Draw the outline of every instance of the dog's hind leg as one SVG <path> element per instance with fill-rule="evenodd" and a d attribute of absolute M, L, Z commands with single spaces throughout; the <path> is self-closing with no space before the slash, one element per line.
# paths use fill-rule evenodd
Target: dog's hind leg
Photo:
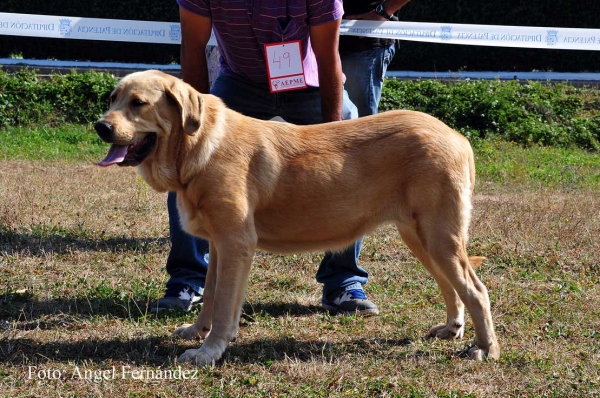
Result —
<path fill-rule="evenodd" d="M 499 358 L 500 350 L 495 333 L 491 314 L 490 303 L 487 290 L 483 283 L 477 277 L 468 257 L 466 250 L 465 234 L 460 231 L 452 231 L 452 222 L 440 214 L 437 221 L 431 224 L 433 226 L 429 234 L 427 249 L 430 257 L 435 264 L 437 269 L 454 289 L 466 307 L 473 321 L 475 329 L 475 346 L 469 350 L 469 355 L 472 359 L 481 360 L 486 356 L 495 359 Z"/>
<path fill-rule="evenodd" d="M 428 333 L 428 337 L 447 339 L 451 339 L 462 338 L 464 331 L 464 304 L 453 287 L 431 259 L 427 251 L 422 244 L 414 229 L 398 226 L 398 230 L 404 242 L 415 256 L 431 274 L 436 281 L 442 293 L 446 305 L 447 319 L 446 324 L 440 324 L 432 328 Z"/>
<path fill-rule="evenodd" d="M 203 296 L 203 301 L 200 313 L 195 323 L 193 324 L 185 324 L 176 329 L 175 334 L 185 339 L 206 338 L 210 332 L 212 325 L 212 319 L 214 298 L 217 275 L 217 264 L 218 254 L 215 246 L 210 242 L 209 251 L 209 261 Z"/>

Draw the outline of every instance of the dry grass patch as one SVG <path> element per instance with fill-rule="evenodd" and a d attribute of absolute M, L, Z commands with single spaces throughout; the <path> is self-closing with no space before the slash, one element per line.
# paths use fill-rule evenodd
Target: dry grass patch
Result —
<path fill-rule="evenodd" d="M 489 257 L 478 273 L 489 289 L 502 355 L 498 362 L 476 363 L 461 357 L 474 335 L 470 324 L 463 340 L 452 342 L 422 339 L 429 327 L 444 320 L 446 307 L 434 281 L 414 259 L 391 228 L 383 228 L 365 240 L 362 263 L 372 276 L 366 290 L 383 312 L 374 318 L 332 317 L 319 309 L 320 287 L 314 280 L 320 253 L 282 256 L 261 252 L 255 257 L 243 322 L 238 338 L 216 367 L 200 369 L 176 364 L 176 356 L 197 343 L 178 340 L 170 333 L 181 323 L 193 320 L 195 313 L 156 318 L 146 313 L 147 302 L 161 296 L 167 275 L 164 266 L 169 247 L 165 195 L 152 192 L 131 169 L 99 169 L 90 165 L 53 163 L 1 162 L 0 167 L 0 384 L 6 396 L 414 396 L 464 397 L 469 396 L 600 396 L 600 294 L 598 280 L 600 273 L 600 194 L 584 191 L 559 192 L 480 185 L 475 200 L 470 253 Z"/>

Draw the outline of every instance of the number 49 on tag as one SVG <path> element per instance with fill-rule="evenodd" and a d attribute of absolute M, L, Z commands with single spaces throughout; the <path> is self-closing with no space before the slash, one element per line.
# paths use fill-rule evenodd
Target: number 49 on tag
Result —
<path fill-rule="evenodd" d="M 303 68 L 300 41 L 289 41 L 291 42 L 275 43 L 265 45 L 265 55 L 271 92 L 284 91 L 297 89 L 301 89 L 306 87 Z"/>

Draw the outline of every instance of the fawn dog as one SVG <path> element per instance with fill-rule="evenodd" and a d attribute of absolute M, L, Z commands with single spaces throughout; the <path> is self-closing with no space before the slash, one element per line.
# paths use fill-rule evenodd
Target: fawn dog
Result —
<path fill-rule="evenodd" d="M 175 191 L 182 227 L 187 233 L 210 240 L 210 256 L 202 309 L 196 322 L 176 329 L 176 333 L 184 338 L 205 338 L 201 348 L 186 350 L 178 359 L 200 365 L 212 364 L 219 359 L 238 332 L 240 315 L 254 252 L 257 248 L 278 252 L 298 252 L 342 249 L 382 224 L 394 224 L 406 245 L 437 281 L 447 307 L 446 323 L 435 326 L 429 331 L 429 336 L 447 339 L 462 337 L 464 329 L 464 307 L 469 311 L 475 327 L 475 340 L 467 355 L 473 359 L 498 358 L 500 351 L 494 329 L 487 290 L 473 271 L 483 258 L 468 257 L 466 249 L 475 176 L 473 151 L 467 139 L 434 117 L 415 111 L 397 110 L 357 119 L 306 126 L 250 118 L 229 109 L 215 96 L 201 94 L 180 79 L 158 71 L 145 71 L 130 74 L 122 79 L 112 93 L 110 108 L 94 125 L 102 140 L 112 144 L 107 156 L 98 165 L 137 166 L 139 174 L 157 191 Z"/>

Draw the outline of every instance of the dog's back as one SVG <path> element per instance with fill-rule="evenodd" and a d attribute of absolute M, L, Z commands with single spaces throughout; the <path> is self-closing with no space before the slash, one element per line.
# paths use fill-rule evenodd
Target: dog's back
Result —
<path fill-rule="evenodd" d="M 263 141 L 255 144 L 258 167 L 254 169 L 256 181 L 265 181 L 264 176 L 269 176 L 268 183 L 254 186 L 261 201 L 256 204 L 254 215 L 260 246 L 270 250 L 287 251 L 333 249 L 343 247 L 365 233 L 384 223 L 409 223 L 414 214 L 430 211 L 450 203 L 460 204 L 460 210 L 466 217 L 470 210 L 470 194 L 474 181 L 473 154 L 468 140 L 435 118 L 422 113 L 410 111 L 394 111 L 351 121 L 337 122 L 317 126 L 301 126 L 290 128 L 283 124 L 268 130 Z M 315 219 L 319 220 L 319 228 L 315 228 Z"/>

